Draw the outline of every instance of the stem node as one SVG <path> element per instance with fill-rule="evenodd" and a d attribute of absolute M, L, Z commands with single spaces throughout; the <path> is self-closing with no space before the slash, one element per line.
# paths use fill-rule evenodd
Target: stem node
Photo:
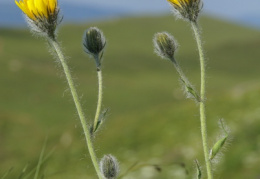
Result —
<path fill-rule="evenodd" d="M 68 66 L 66 62 L 63 54 L 58 43 L 54 40 L 53 39 L 49 39 L 49 42 L 56 52 L 58 57 L 60 61 L 66 77 L 72 96 L 78 113 L 80 120 L 84 133 L 87 145 L 91 159 L 97 174 L 99 179 L 103 179 L 98 163 L 98 160 L 96 156 L 90 134 L 84 113 L 82 109 L 78 95 L 76 91 L 75 85 L 72 79 L 72 77 Z"/>

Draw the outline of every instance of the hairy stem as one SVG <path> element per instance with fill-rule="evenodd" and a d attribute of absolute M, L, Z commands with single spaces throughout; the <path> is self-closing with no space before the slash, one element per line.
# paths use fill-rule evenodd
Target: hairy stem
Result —
<path fill-rule="evenodd" d="M 201 101 L 200 97 L 193 86 L 191 84 L 188 79 L 185 75 L 181 68 L 175 59 L 170 60 L 172 61 L 178 74 L 180 75 L 180 79 L 184 87 L 185 92 L 187 96 L 187 98 L 195 98 L 193 99 L 197 102 L 200 102 Z"/>
<path fill-rule="evenodd" d="M 58 43 L 55 40 L 49 39 L 49 41 L 52 46 L 56 52 L 64 71 L 70 90 L 76 107 L 80 120 L 84 133 L 87 145 L 91 159 L 97 174 L 99 179 L 101 179 L 103 178 L 100 171 L 97 158 L 95 153 L 94 148 L 92 143 L 90 134 L 89 129 L 87 125 L 86 119 L 82 109 L 78 95 L 76 91 L 76 89 L 68 66 L 66 62 L 63 54 Z"/>
<path fill-rule="evenodd" d="M 201 39 L 197 23 L 192 22 L 191 24 L 192 26 L 197 44 L 200 58 L 201 78 L 201 90 L 200 95 L 201 99 L 200 104 L 200 115 L 201 131 L 203 147 L 204 154 L 207 172 L 208 179 L 213 179 L 211 162 L 210 161 L 209 156 L 209 152 L 207 136 L 206 116 L 205 107 L 206 96 L 205 91 L 205 83 L 206 79 L 205 68 L 206 68 L 204 55 L 202 45 Z"/>
<path fill-rule="evenodd" d="M 177 71 L 181 78 L 184 82 L 186 84 L 191 86 L 191 84 L 188 79 L 185 75 L 184 73 L 177 62 L 173 63 Z"/>
<path fill-rule="evenodd" d="M 102 84 L 102 73 L 100 68 L 97 69 L 98 81 L 98 100 L 96 112 L 94 121 L 94 125 L 93 127 L 94 131 L 96 130 L 98 123 L 101 110 L 102 102 L 102 87 L 103 89 Z"/>

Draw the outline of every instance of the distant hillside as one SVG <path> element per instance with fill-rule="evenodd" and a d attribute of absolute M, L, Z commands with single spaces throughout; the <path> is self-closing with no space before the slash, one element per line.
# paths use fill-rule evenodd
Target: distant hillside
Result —
<path fill-rule="evenodd" d="M 125 15 L 128 13 L 126 10 L 118 9 L 111 9 L 99 7 L 89 6 L 85 5 L 85 6 L 76 5 L 71 3 L 62 3 L 61 6 L 61 10 L 62 8 L 61 14 L 65 17 L 63 21 L 70 22 L 75 22 L 90 21 L 100 19 L 117 17 L 120 16 Z M 12 3 L 6 3 L 0 2 L 0 26 L 1 26 L 25 25 L 25 23 L 21 12 L 14 2 Z"/>
<path fill-rule="evenodd" d="M 193 84 L 199 89 L 200 80 L 197 48 L 188 23 L 180 20 L 176 21 L 172 16 L 124 18 L 117 20 L 77 25 L 64 25 L 59 29 L 58 40 L 61 41 L 71 69 L 89 123 L 91 123 L 95 112 L 98 88 L 94 60 L 89 58 L 82 50 L 82 35 L 88 26 L 98 26 L 104 33 L 107 39 L 107 45 L 102 65 L 104 77 L 104 108 L 109 107 L 111 111 L 102 129 L 95 139 L 97 154 L 100 159 L 104 154 L 111 153 L 117 157 L 120 162 L 122 173 L 135 163 L 141 164 L 159 164 L 163 172 L 155 172 L 152 167 L 138 169 L 129 173 L 129 178 L 146 179 L 150 176 L 157 179 L 186 179 L 191 177 L 185 176 L 188 170 L 190 175 L 195 175 L 194 159 L 198 159 L 203 166 L 203 157 L 200 134 L 198 105 L 194 104 L 191 100 L 186 100 L 182 92 L 176 71 L 168 61 L 161 59 L 153 53 L 152 38 L 156 32 L 167 31 L 174 35 L 180 46 L 176 58 Z M 29 162 L 28 171 L 38 162 L 44 140 L 48 134 L 48 143 L 46 147 L 46 157 L 54 146 L 55 151 L 39 174 L 47 179 L 64 179 L 79 178 L 94 179 L 94 171 L 83 138 L 82 132 L 68 88 L 61 69 L 49 53 L 45 42 L 32 36 L 27 28 L 21 29 L 6 29 L 0 28 L 0 162 L 0 179 L 11 167 L 15 167 L 5 179 L 17 179 L 25 165 Z M 221 132 L 217 125 L 219 118 L 223 117 L 231 130 L 232 141 L 223 152 L 222 162 L 216 167 L 216 178 L 227 179 L 259 179 L 260 120 L 260 82 L 259 78 L 260 54 L 260 31 L 249 29 L 211 18 L 202 17 L 199 22 L 204 30 L 202 34 L 207 60 L 207 110 L 210 147 Z M 68 19 L 67 10 L 64 8 L 66 19 Z"/>

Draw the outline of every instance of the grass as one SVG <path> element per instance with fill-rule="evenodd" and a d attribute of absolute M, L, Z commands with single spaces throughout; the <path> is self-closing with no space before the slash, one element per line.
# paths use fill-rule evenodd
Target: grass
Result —
<path fill-rule="evenodd" d="M 201 164 L 203 160 L 199 126 L 199 114 L 198 107 L 192 101 L 186 100 L 182 94 L 175 70 L 168 62 L 161 60 L 153 53 L 152 38 L 155 32 L 167 31 L 174 35 L 180 45 L 176 58 L 192 82 L 199 87 L 199 62 L 195 42 L 187 23 L 180 21 L 176 21 L 170 16 L 119 19 L 99 23 L 75 25 L 65 25 L 60 27 L 59 38 L 66 54 L 76 82 L 88 120 L 93 120 L 95 112 L 97 95 L 97 80 L 94 61 L 89 59 L 83 52 L 81 43 L 84 30 L 93 25 L 103 30 L 108 42 L 103 65 L 104 85 L 104 106 L 111 109 L 108 120 L 94 142 L 99 159 L 105 154 L 112 154 L 117 157 L 121 164 L 122 173 L 135 162 L 162 165 L 162 172 L 158 173 L 151 167 L 145 167 L 130 174 L 128 178 L 166 179 L 171 178 L 185 178 L 185 170 L 179 164 L 184 163 L 191 172 L 195 171 L 194 159 L 198 158 Z M 0 29 L 0 163 L 0 177 L 13 166 L 14 168 L 7 178 L 17 178 L 26 164 L 30 162 L 30 168 L 36 167 L 45 137 L 48 136 L 47 152 L 56 147 L 55 151 L 52 156 L 42 168 L 41 175 L 44 173 L 46 179 L 65 179 L 83 178 L 94 179 L 94 171 L 84 141 L 82 130 L 61 69 L 49 53 L 44 40 L 33 38 L 27 29 Z M 225 179 L 232 178 L 241 179 L 259 177 L 260 123 L 260 106 L 259 57 L 260 31 L 246 28 L 214 19 L 203 17 L 200 22 L 203 28 L 203 38 L 206 54 L 208 67 L 207 92 L 208 101 L 207 108 L 208 119 L 209 145 L 213 145 L 219 133 L 217 122 L 221 117 L 225 119 L 231 130 L 232 139 L 215 171 L 216 177 Z"/>

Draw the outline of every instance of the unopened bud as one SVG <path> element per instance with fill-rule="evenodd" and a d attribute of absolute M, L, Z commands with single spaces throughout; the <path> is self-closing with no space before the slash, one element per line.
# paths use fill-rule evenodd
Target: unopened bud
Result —
<path fill-rule="evenodd" d="M 98 67 L 100 67 L 104 48 L 105 48 L 106 42 L 105 38 L 102 31 L 95 27 L 89 27 L 91 28 L 87 29 L 84 35 L 83 42 L 85 52 L 92 56 L 96 61 L 97 68 Z"/>
<path fill-rule="evenodd" d="M 103 175 L 105 179 L 114 179 L 118 176 L 119 170 L 119 165 L 117 160 L 114 156 L 110 155 L 105 155 L 101 160 L 100 164 L 100 168 Z"/>
<path fill-rule="evenodd" d="M 170 33 L 164 32 L 159 33 L 155 34 L 153 42 L 154 42 L 155 51 L 157 55 L 162 57 L 163 58 L 169 59 L 175 63 L 174 57 L 175 51 L 176 51 L 178 46 L 176 41 L 175 41 L 174 37 L 169 34 Z"/>

